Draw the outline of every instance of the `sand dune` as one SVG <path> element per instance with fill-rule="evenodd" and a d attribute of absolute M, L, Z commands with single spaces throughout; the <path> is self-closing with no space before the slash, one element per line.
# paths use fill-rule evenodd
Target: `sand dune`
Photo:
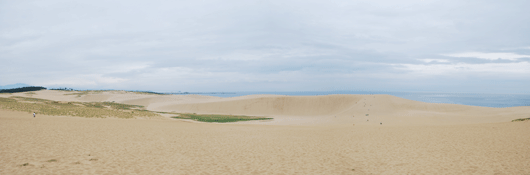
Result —
<path fill-rule="evenodd" d="M 284 96 L 270 96 L 240 99 L 234 98 L 229 100 L 198 103 L 187 103 L 175 104 L 154 108 L 155 110 L 185 112 L 209 113 L 233 114 L 267 116 L 274 116 L 277 118 L 306 118 L 309 120 L 316 118 L 325 119 L 325 123 L 350 124 L 379 124 L 383 122 L 388 125 L 420 125 L 461 124 L 508 122 L 514 119 L 521 118 L 528 116 L 530 111 L 530 107 L 494 108 L 449 104 L 437 104 L 414 101 L 388 95 L 329 95 L 327 96 L 310 96 L 306 97 Z"/>
<path fill-rule="evenodd" d="M 434 126 L 325 126 L 278 126 L 247 124 L 226 124 L 196 123 L 167 119 L 102 119 L 40 115 L 34 118 L 29 113 L 5 111 L 0 111 L 0 174 L 530 174 L 530 134 L 530 121 L 502 123 Z"/>
<path fill-rule="evenodd" d="M 77 101 L 81 102 L 108 101 L 146 106 L 148 110 L 205 113 L 256 115 L 274 117 L 273 121 L 253 121 L 224 124 L 192 122 L 167 118 L 135 119 L 101 119 L 61 116 L 51 116 L 39 115 L 35 118 L 29 113 L 0 110 L 0 174 L 530 174 L 530 133 L 530 121 L 508 122 L 513 119 L 530 117 L 530 107 L 490 108 L 460 105 L 423 103 L 387 95 L 349 95 L 305 96 L 255 95 L 230 98 L 224 98 L 194 95 L 157 95 L 115 91 L 91 93 L 84 93 L 57 91 L 40 91 L 33 93 L 0 94 L 0 97 L 20 96 L 62 101 Z"/>
<path fill-rule="evenodd" d="M 508 122 L 514 119 L 530 117 L 530 107 L 493 108 L 450 104 L 441 104 L 427 103 L 409 100 L 389 95 L 342 95 L 308 96 L 254 95 L 238 97 L 225 98 L 197 95 L 159 95 L 117 91 L 100 92 L 75 95 L 76 92 L 54 91 L 46 90 L 30 95 L 19 93 L 13 95 L 29 96 L 59 101 L 80 101 L 84 102 L 97 101 L 111 101 L 122 103 L 146 106 L 148 110 L 171 112 L 218 114 L 226 114 L 274 117 L 273 121 L 266 122 L 262 121 L 246 122 L 250 123 L 276 125 L 350 125 L 354 124 L 359 125 L 399 125 L 451 125 Z"/>
<path fill-rule="evenodd" d="M 313 116 L 332 115 L 342 110 L 349 108 L 357 103 L 362 97 L 358 96 L 338 95 L 331 95 L 329 96 L 301 97 L 275 96 L 260 97 L 241 99 L 235 98 L 228 101 L 223 101 L 200 103 L 169 105 L 157 108 L 163 110 L 175 110 L 183 112 L 219 113 L 232 113 L 252 115 L 283 115 L 306 116 Z"/>

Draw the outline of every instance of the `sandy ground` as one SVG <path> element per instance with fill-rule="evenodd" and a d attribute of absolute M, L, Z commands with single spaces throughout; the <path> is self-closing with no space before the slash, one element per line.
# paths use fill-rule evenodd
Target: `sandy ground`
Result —
<path fill-rule="evenodd" d="M 208 113 L 225 113 L 270 116 L 275 118 L 271 122 L 250 122 L 227 124 L 201 123 L 164 118 L 152 119 L 96 119 L 75 117 L 38 115 L 35 119 L 29 113 L 0 110 L 0 174 L 305 174 L 530 174 L 530 121 L 520 122 L 508 122 L 516 118 L 530 117 L 530 107 L 502 108 L 487 108 L 458 105 L 421 103 L 390 96 L 378 95 L 374 96 L 344 95 L 309 97 L 296 97 L 261 95 L 230 98 L 199 96 L 169 96 L 108 92 L 78 97 L 55 91 L 40 91 L 35 94 L 10 94 L 63 101 L 113 101 L 132 104 L 142 104 L 151 110 Z"/>

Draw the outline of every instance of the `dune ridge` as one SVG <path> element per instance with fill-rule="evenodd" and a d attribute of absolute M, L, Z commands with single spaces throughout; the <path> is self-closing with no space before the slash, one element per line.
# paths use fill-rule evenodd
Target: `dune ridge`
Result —
<path fill-rule="evenodd" d="M 65 91 L 44 90 L 31 94 L 18 93 L 10 95 L 26 96 L 61 101 L 99 102 L 106 101 L 135 105 L 141 105 L 152 111 L 211 114 L 225 114 L 273 117 L 274 121 L 262 122 L 253 122 L 258 124 L 303 125 L 307 124 L 314 125 L 324 124 L 347 125 L 355 124 L 362 125 L 377 125 L 382 123 L 386 125 L 446 125 L 509 122 L 514 119 L 530 117 L 530 107 L 525 106 L 521 107 L 499 108 L 484 107 L 450 104 L 427 103 L 405 99 L 389 95 L 339 95 L 301 96 L 267 95 L 254 95 L 226 98 L 198 95 L 162 95 L 137 93 L 121 91 L 89 92 L 78 93 Z"/>
<path fill-rule="evenodd" d="M 230 100 L 199 103 L 177 104 L 162 106 L 154 109 L 159 110 L 169 110 L 181 112 L 213 113 L 247 115 L 274 116 L 281 118 L 282 116 L 303 117 L 319 116 L 325 118 L 332 118 L 337 123 L 348 123 L 367 124 L 372 120 L 372 124 L 377 124 L 382 122 L 392 125 L 418 125 L 425 124 L 429 125 L 442 124 L 462 124 L 485 123 L 506 122 L 529 115 L 530 107 L 495 108 L 471 106 L 452 104 L 439 104 L 420 102 L 401 98 L 389 95 L 328 95 L 326 96 L 269 96 L 253 98 L 244 98 L 240 99 L 234 98 Z"/>

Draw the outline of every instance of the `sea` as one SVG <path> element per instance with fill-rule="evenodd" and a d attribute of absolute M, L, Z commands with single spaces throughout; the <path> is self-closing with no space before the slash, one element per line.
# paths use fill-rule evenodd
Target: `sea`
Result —
<path fill-rule="evenodd" d="M 530 94 L 498 94 L 476 93 L 444 93 L 422 92 L 383 92 L 373 91 L 375 92 L 367 91 L 302 91 L 298 92 L 194 92 L 173 93 L 171 94 L 184 95 L 193 94 L 223 97 L 235 97 L 249 95 L 267 94 L 278 95 L 301 96 L 313 96 L 339 94 L 361 94 L 365 95 L 374 94 L 385 94 L 412 100 L 433 103 L 457 104 L 474 106 L 491 107 L 501 108 L 521 106 L 530 106 Z"/>

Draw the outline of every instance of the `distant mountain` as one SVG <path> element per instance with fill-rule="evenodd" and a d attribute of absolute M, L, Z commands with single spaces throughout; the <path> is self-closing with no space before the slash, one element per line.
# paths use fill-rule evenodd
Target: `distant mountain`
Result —
<path fill-rule="evenodd" d="M 8 85 L 2 86 L 0 86 L 0 89 L 11 89 L 15 88 L 26 87 L 31 86 L 26 84 L 21 83 L 17 83 L 15 84 Z"/>

